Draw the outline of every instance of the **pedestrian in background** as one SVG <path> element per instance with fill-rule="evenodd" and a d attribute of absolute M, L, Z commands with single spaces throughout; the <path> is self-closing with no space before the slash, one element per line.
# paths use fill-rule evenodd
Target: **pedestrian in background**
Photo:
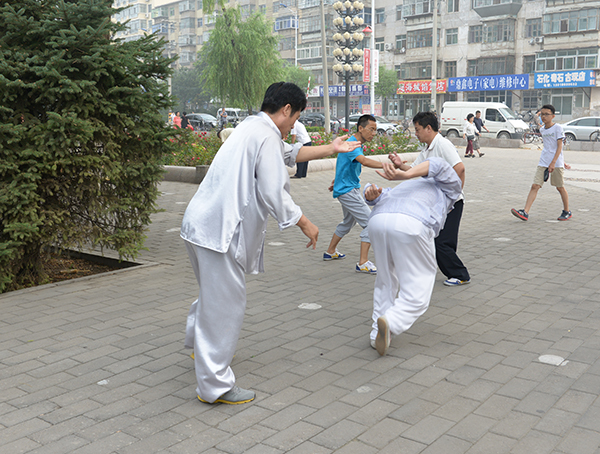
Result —
<path fill-rule="evenodd" d="M 291 144 L 300 143 L 304 146 L 311 146 L 312 142 L 304 124 L 297 120 L 295 123 L 293 128 L 290 133 L 291 137 Z M 308 165 L 308 161 L 296 163 L 296 174 L 291 178 L 305 178 L 307 174 Z"/>
<path fill-rule="evenodd" d="M 557 219 L 560 221 L 565 221 L 571 218 L 572 214 L 569 208 L 569 202 L 567 190 L 564 186 L 564 170 L 565 166 L 563 154 L 563 142 L 565 135 L 562 126 L 553 122 L 555 115 L 555 109 L 553 105 L 548 104 L 543 106 L 540 110 L 540 116 L 544 125 L 540 130 L 543 142 L 543 147 L 537 169 L 534 177 L 534 181 L 529 192 L 524 209 L 517 210 L 513 208 L 511 212 L 514 216 L 524 221 L 528 220 L 530 210 L 537 196 L 538 191 L 543 185 L 549 178 L 552 186 L 556 187 L 561 197 L 563 205 L 563 209 L 561 214 Z"/>
<path fill-rule="evenodd" d="M 468 113 L 466 121 L 463 127 L 463 138 L 467 139 L 467 144 L 465 153 L 465 157 L 474 157 L 473 150 L 473 142 L 475 139 L 477 130 L 474 124 L 474 114 Z"/>

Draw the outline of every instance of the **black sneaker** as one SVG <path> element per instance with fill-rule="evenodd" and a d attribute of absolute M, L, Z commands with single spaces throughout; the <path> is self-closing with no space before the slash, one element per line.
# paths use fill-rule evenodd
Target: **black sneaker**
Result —
<path fill-rule="evenodd" d="M 511 213 L 516 217 L 524 221 L 527 221 L 528 219 L 528 213 L 523 210 L 524 209 L 519 210 L 511 209 Z"/>
<path fill-rule="evenodd" d="M 571 218 L 572 216 L 572 215 L 571 211 L 567 211 L 563 210 L 561 214 L 557 219 L 560 221 L 565 221 Z"/>

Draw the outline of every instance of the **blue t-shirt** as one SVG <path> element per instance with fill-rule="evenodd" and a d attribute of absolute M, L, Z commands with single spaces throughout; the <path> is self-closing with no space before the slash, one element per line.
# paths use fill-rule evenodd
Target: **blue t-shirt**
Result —
<path fill-rule="evenodd" d="M 354 159 L 360 155 L 363 155 L 363 150 L 361 145 L 352 151 L 347 153 L 340 153 L 337 155 L 335 179 L 334 184 L 333 197 L 336 198 L 351 191 L 353 189 L 360 188 L 360 176 L 362 167 L 360 163 Z M 347 141 L 357 141 L 353 134 Z"/>

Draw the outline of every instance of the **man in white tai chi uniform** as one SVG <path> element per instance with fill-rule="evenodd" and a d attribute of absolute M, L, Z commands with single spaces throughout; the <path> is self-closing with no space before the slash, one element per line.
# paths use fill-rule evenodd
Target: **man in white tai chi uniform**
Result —
<path fill-rule="evenodd" d="M 406 171 L 395 168 L 393 164 L 384 163 L 383 172 L 376 171 L 387 180 L 403 180 L 420 177 L 403 183 L 393 188 L 382 189 L 370 184 L 365 187 L 365 197 L 369 205 L 374 205 L 368 225 L 373 249 L 378 265 L 373 301 L 373 324 L 370 336 L 371 344 L 383 356 L 387 351 L 392 335 L 398 335 L 407 330 L 428 308 L 436 276 L 436 253 L 434 239 L 443 227 L 448 213 L 457 199 L 461 196 L 462 181 L 452 167 L 442 158 L 432 157 Z"/>
<path fill-rule="evenodd" d="M 200 289 L 198 299 L 191 305 L 186 328 L 185 347 L 193 348 L 197 383 L 197 394 L 201 402 L 239 404 L 254 400 L 255 392 L 236 387 L 234 374 L 230 366 L 241 329 L 246 305 L 245 273 L 254 274 L 263 271 L 263 251 L 268 215 L 274 216 L 281 230 L 296 224 L 310 240 L 307 246 L 316 246 L 318 231 L 293 201 L 289 193 L 290 185 L 288 173 L 285 166 L 339 152 L 351 151 L 356 147 L 350 142 L 344 142 L 345 137 L 337 138 L 332 144 L 315 147 L 289 146 L 282 141 L 306 106 L 306 97 L 303 91 L 294 84 L 280 82 L 268 87 L 259 115 L 249 117 L 238 126 L 217 153 L 206 176 L 185 212 L 181 230 Z"/>

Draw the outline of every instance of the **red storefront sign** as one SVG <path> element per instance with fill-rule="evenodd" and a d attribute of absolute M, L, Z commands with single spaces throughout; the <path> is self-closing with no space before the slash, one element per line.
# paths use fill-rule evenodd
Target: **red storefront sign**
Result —
<path fill-rule="evenodd" d="M 431 80 L 421 80 L 419 81 L 399 81 L 398 84 L 397 94 L 424 94 L 431 93 Z M 436 92 L 438 93 L 447 92 L 447 79 L 436 80 Z"/>

